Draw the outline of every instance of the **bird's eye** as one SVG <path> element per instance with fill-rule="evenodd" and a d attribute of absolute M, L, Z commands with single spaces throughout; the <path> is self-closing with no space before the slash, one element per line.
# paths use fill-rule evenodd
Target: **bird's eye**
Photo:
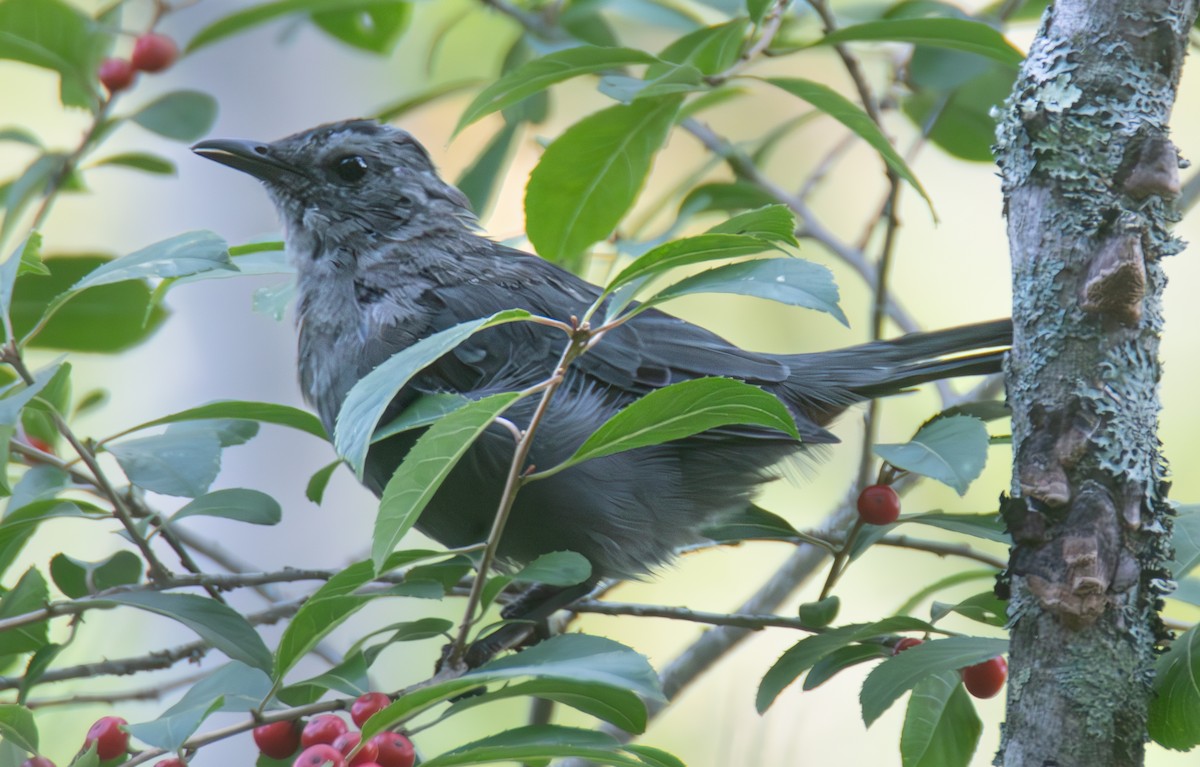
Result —
<path fill-rule="evenodd" d="M 347 155 L 334 161 L 332 168 L 335 174 L 342 180 L 349 183 L 359 182 L 367 174 L 367 164 L 363 157 L 356 155 Z"/>

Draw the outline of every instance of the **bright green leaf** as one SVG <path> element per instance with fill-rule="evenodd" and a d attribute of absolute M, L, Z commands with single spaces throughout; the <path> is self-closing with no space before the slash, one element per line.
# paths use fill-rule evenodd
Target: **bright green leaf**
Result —
<path fill-rule="evenodd" d="M 367 603 L 372 597 L 353 594 L 356 590 L 374 577 L 375 571 L 370 561 L 353 564 L 328 580 L 308 599 L 288 624 L 280 641 L 274 657 L 273 677 L 277 682 L 325 636 Z"/>
<path fill-rule="evenodd" d="M 57 0 L 4 0 L 0 5 L 0 59 L 14 60 L 53 70 L 60 74 L 62 103 L 68 106 L 95 108 L 99 96 L 94 73 L 107 44 L 109 34 L 93 21 L 68 3 Z"/>
<path fill-rule="evenodd" d="M 213 97 L 197 91 L 183 90 L 164 95 L 134 114 L 130 119 L 144 128 L 167 138 L 185 142 L 197 140 L 208 133 L 216 119 L 217 103 Z"/>
<path fill-rule="evenodd" d="M 1171 568 L 1174 578 L 1180 578 L 1186 575 L 1200 564 L 1200 505 L 1183 505 L 1176 508 L 1177 517 L 1173 521 L 1173 528 L 1171 541 L 1174 552 Z"/>
<path fill-rule="evenodd" d="M 30 752 L 37 752 L 39 744 L 38 729 L 31 710 L 19 705 L 9 704 L 0 704 L 0 738 Z"/>
<path fill-rule="evenodd" d="M 927 17 L 916 19 L 894 19 L 874 21 L 840 28 L 826 35 L 818 44 L 831 45 L 854 41 L 894 41 L 933 46 L 968 52 L 989 58 L 1014 68 L 1020 65 L 1024 59 L 1024 55 L 1009 43 L 1001 33 L 985 23 L 968 19 Z"/>
<path fill-rule="evenodd" d="M 322 502 L 325 491 L 334 471 L 344 462 L 339 459 L 332 462 L 316 472 L 310 479 L 306 487 L 305 496 L 312 502 L 318 504 Z"/>
<path fill-rule="evenodd" d="M 275 499 L 263 492 L 251 489 L 234 489 L 219 490 L 203 495 L 188 503 L 171 517 L 172 523 L 191 516 L 212 516 L 260 525 L 275 525 L 281 521 L 282 509 Z"/>
<path fill-rule="evenodd" d="M 140 581 L 144 566 L 142 560 L 132 552 L 122 550 L 101 561 L 95 562 L 87 562 L 76 559 L 62 553 L 55 555 L 50 561 L 50 574 L 57 587 L 69 598 L 76 599 L 117 586 L 136 584 Z"/>
<path fill-rule="evenodd" d="M 335 38 L 361 50 L 380 55 L 390 54 L 407 25 L 411 14 L 411 4 L 398 0 L 356 0 L 343 10 L 316 11 L 312 15 L 313 22 L 321 29 Z"/>
<path fill-rule="evenodd" d="M 0 598 L 0 619 L 14 617 L 42 609 L 49 600 L 48 586 L 44 578 L 36 568 L 30 567 L 22 576 L 15 586 Z M 0 633 L 0 657 L 36 651 L 48 642 L 48 622 L 44 620 L 10 629 Z"/>
<path fill-rule="evenodd" d="M 959 675 L 954 671 L 946 671 L 929 676 L 915 685 L 907 709 L 901 736 L 900 748 L 903 767 L 969 767 L 982 730 L 982 723 L 976 713 L 970 697 L 960 683 Z"/>
<path fill-rule="evenodd" d="M 91 167 L 112 166 L 120 166 L 132 168 L 153 174 L 166 175 L 175 175 L 176 167 L 174 163 L 167 159 L 160 156 L 144 152 L 128 152 L 102 158 L 93 162 Z"/>
<path fill-rule="evenodd" d="M 380 5 L 383 0 L 278 0 L 274 2 L 259 3 L 224 17 L 204 28 L 189 41 L 186 50 L 190 53 L 225 38 L 262 24 L 293 14 L 317 14 L 325 12 L 344 12 L 367 9 Z"/>
<path fill-rule="evenodd" d="M 259 669 L 234 661 L 223 666 L 190 687 L 180 700 L 164 711 L 155 719 L 147 722 L 128 725 L 127 729 L 133 736 L 147 745 L 172 751 L 178 750 L 208 716 L 217 711 L 248 711 L 257 709 L 271 690 L 271 680 Z"/>
<path fill-rule="evenodd" d="M 246 420 L 283 426 L 299 430 L 322 439 L 328 438 L 318 419 L 310 413 L 292 407 L 274 403 L 234 400 L 221 400 L 196 407 L 140 424 L 122 433 L 128 433 L 162 425 L 167 425 L 176 423 L 220 419 Z"/>
<path fill-rule="evenodd" d="M 645 180 L 653 158 L 664 142 L 681 102 L 678 96 L 615 106 L 590 115 L 567 129 L 548 147 L 531 175 L 526 191 L 525 206 L 527 236 L 542 256 L 559 264 L 578 265 L 587 247 L 609 235 L 632 205 Z"/>

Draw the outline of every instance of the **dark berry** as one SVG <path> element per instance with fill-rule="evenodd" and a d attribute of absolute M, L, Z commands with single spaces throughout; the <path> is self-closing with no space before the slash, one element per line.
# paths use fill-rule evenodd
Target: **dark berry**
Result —
<path fill-rule="evenodd" d="M 261 753 L 273 759 L 285 759 L 296 753 L 300 746 L 300 731 L 295 721 L 281 721 L 259 726 L 253 730 L 253 738 Z"/>
<path fill-rule="evenodd" d="M 110 93 L 116 93 L 124 90 L 131 86 L 134 81 L 136 72 L 131 63 L 127 60 L 116 58 L 107 58 L 100 64 L 97 74 L 99 81 Z"/>
<path fill-rule="evenodd" d="M 893 656 L 910 648 L 918 645 L 923 644 L 923 640 L 911 637 L 905 637 L 897 641 L 892 650 Z"/>
<path fill-rule="evenodd" d="M 880 525 L 885 525 L 896 521 L 900 513 L 900 500 L 895 490 L 890 485 L 872 485 L 863 489 L 857 501 L 857 509 L 861 520 L 867 524 Z"/>

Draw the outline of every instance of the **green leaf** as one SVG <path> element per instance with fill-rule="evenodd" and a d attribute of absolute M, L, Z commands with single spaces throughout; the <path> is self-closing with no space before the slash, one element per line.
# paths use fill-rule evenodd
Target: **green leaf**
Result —
<path fill-rule="evenodd" d="M 786 520 L 775 514 L 756 506 L 750 505 L 732 514 L 720 516 L 713 524 L 705 527 L 700 531 L 703 536 L 717 543 L 733 542 L 750 539 L 777 539 L 792 540 L 799 536 L 798 531 Z"/>
<path fill-rule="evenodd" d="M 428 503 L 457 462 L 478 436 L 485 429 L 508 407 L 520 397 L 519 393 L 509 392 L 492 395 L 464 406 L 434 424 L 418 439 L 388 482 L 383 491 L 372 537 L 372 558 L 377 568 L 382 566 L 401 539 L 415 523 Z"/>
<path fill-rule="evenodd" d="M 130 152 L 109 156 L 92 162 L 92 167 L 111 166 L 120 166 L 132 168 L 149 173 L 163 175 L 176 175 L 176 167 L 173 162 L 160 156 L 144 152 Z"/>
<path fill-rule="evenodd" d="M 796 78 L 767 78 L 767 82 L 803 100 L 842 123 L 876 150 L 897 175 L 913 186 L 927 202 L 932 203 L 929 197 L 902 157 L 879 128 L 863 110 L 829 87 L 812 81 Z"/>
<path fill-rule="evenodd" d="M 752 424 L 780 431 L 796 440 L 800 439 L 794 420 L 787 410 L 776 397 L 750 384 L 731 379 L 717 378 L 687 380 L 658 389 L 626 406 L 595 431 L 566 462 L 550 470 L 555 472 L 590 459 L 682 438 L 722 426 Z"/>
<path fill-rule="evenodd" d="M 4 242 L 17 224 L 23 210 L 35 199 L 43 195 L 51 178 L 62 171 L 64 160 L 63 155 L 47 154 L 39 157 L 11 184 L 0 185 L 0 198 L 4 199 L 0 208 L 4 209 L 3 224 L 0 228 L 0 245 Z"/>
<path fill-rule="evenodd" d="M 260 491 L 249 489 L 223 489 L 203 495 L 188 503 L 171 517 L 172 523 L 191 516 L 207 516 L 224 518 L 259 525 L 275 525 L 281 521 L 282 511 L 278 502 L 270 496 Z"/>
<path fill-rule="evenodd" d="M 310 479 L 306 487 L 305 493 L 307 498 L 314 503 L 321 504 L 325 491 L 333 473 L 344 462 L 339 459 L 332 462 L 316 472 Z"/>
<path fill-rule="evenodd" d="M 686 278 L 659 291 L 642 302 L 642 306 L 651 306 L 684 296 L 705 293 L 723 293 L 750 296 L 827 312 L 848 328 L 849 324 L 838 302 L 839 293 L 832 274 L 827 267 L 797 258 L 776 258 L 752 260 L 723 265 Z"/>
<path fill-rule="evenodd" d="M 108 34 L 95 22 L 62 0 L 4 0 L 0 5 L 0 59 L 19 61 L 58 72 L 61 77 L 61 96 L 63 105 L 95 109 L 99 98 L 95 70 L 108 42 Z"/>
<path fill-rule="evenodd" d="M 761 22 L 767 10 L 773 4 L 774 0 L 745 0 L 745 7 L 748 15 L 753 23 L 758 24 Z"/>
<path fill-rule="evenodd" d="M 37 334 L 28 340 L 29 346 L 81 352 L 112 353 L 123 351 L 147 340 L 155 333 L 167 316 L 167 312 L 153 302 L 152 291 L 144 279 L 133 279 L 119 283 L 101 285 L 80 291 L 72 291 L 72 287 L 87 275 L 113 261 L 110 257 L 97 255 L 53 256 L 44 261 L 50 276 L 24 275 L 17 279 L 11 315 L 15 334 L 25 337 L 42 319 L 45 312 L 62 296 L 54 312 Z"/>
<path fill-rule="evenodd" d="M 921 427 L 910 442 L 903 444 L 882 444 L 874 446 L 874 452 L 895 467 L 937 480 L 953 488 L 961 495 L 965 494 L 971 482 L 981 474 L 987 459 L 988 433 L 982 422 L 969 416 L 953 416 L 935 419 Z"/>
<path fill-rule="evenodd" d="M 811 668 L 815 664 L 840 648 L 854 643 L 903 631 L 928 631 L 934 629 L 928 622 L 905 616 L 896 616 L 873 623 L 842 626 L 805 638 L 789 649 L 779 658 L 762 678 L 756 700 L 756 706 L 759 713 L 766 711 L 782 691 L 800 675 Z"/>
<path fill-rule="evenodd" d="M 949 604 L 935 601 L 931 606 L 931 621 L 936 623 L 948 614 L 955 613 L 976 621 L 1002 629 L 1007 623 L 1007 605 L 991 591 L 986 591 L 969 597 L 955 604 Z"/>
<path fill-rule="evenodd" d="M 1195 725 L 1200 719 L 1200 630 L 1194 626 L 1174 640 L 1167 652 L 1158 658 L 1153 684 L 1154 694 L 1151 700 L 1148 729 L 1150 738 L 1166 748 L 1182 751 L 1190 750 L 1200 744 L 1200 730 Z"/>
<path fill-rule="evenodd" d="M 864 723 L 869 726 L 875 721 L 904 693 L 914 688 L 917 684 L 935 674 L 952 671 L 983 662 L 1007 652 L 1008 640 L 977 637 L 950 637 L 942 639 L 933 639 L 908 649 L 876 667 L 866 678 L 860 693 Z"/>
<path fill-rule="evenodd" d="M 30 567 L 22 576 L 15 586 L 0 598 L 0 619 L 9 618 L 42 609 L 49 600 L 48 586 L 44 578 L 36 568 Z M 0 632 L 0 657 L 36 651 L 48 642 L 48 623 L 45 620 Z"/>
<path fill-rule="evenodd" d="M 335 38 L 361 50 L 380 55 L 390 54 L 407 25 L 411 14 L 411 4 L 397 0 L 357 0 L 344 10 L 317 11 L 312 14 L 313 22 L 321 29 Z"/>
<path fill-rule="evenodd" d="M 146 129 L 170 139 L 186 142 L 197 140 L 210 132 L 217 116 L 217 101 L 207 94 L 190 90 L 182 90 L 166 94 L 132 115 L 131 120 Z"/>
<path fill-rule="evenodd" d="M 917 523 L 983 539 L 1011 545 L 1011 538 L 1006 530 L 1005 523 L 998 513 L 978 514 L 949 514 L 941 512 L 929 512 L 921 514 L 905 515 L 900 521 L 907 523 Z"/>
<path fill-rule="evenodd" d="M 579 553 L 571 551 L 558 551 L 542 555 L 524 567 L 511 578 L 515 581 L 537 583 L 558 586 L 571 586 L 585 582 L 591 575 L 591 563 Z"/>
<path fill-rule="evenodd" d="M 44 145 L 38 137 L 33 133 L 23 128 L 15 126 L 9 126 L 4 128 L 0 129 L 0 141 L 4 141 L 25 144 L 32 147 L 40 149 L 45 149 Z"/>
<path fill-rule="evenodd" d="M 596 731 L 555 725 L 528 725 L 482 738 L 423 762 L 423 767 L 454 767 L 501 762 L 524 762 L 562 757 L 577 757 L 620 767 L 645 767 L 646 763 L 635 757 L 622 754 L 617 740 L 610 735 Z"/>
<path fill-rule="evenodd" d="M 550 53 L 526 63 L 505 75 L 479 93 L 463 113 L 452 135 L 486 115 L 513 105 L 555 84 L 581 75 L 633 65 L 654 63 L 659 60 L 644 51 L 625 48 L 610 48 L 591 46 L 580 46 Z"/>
<path fill-rule="evenodd" d="M 578 682 L 580 694 L 586 694 L 592 684 L 633 692 L 649 700 L 663 701 L 657 675 L 643 656 L 625 646 L 606 638 L 581 634 L 567 634 L 553 637 L 517 654 L 496 659 L 457 678 L 441 681 L 403 696 L 390 706 L 375 715 L 362 729 L 363 739 L 385 730 L 442 701 L 455 697 L 465 691 L 489 684 L 525 678 Z"/>
<path fill-rule="evenodd" d="M 343 661 L 324 673 L 290 685 L 280 690 L 276 697 L 288 706 L 304 705 L 318 700 L 331 690 L 350 696 L 357 697 L 372 690 L 368 672 L 371 660 L 377 655 L 382 646 L 370 647 L 371 659 L 363 652 L 355 652 L 347 653 Z"/>
<path fill-rule="evenodd" d="M 100 767 L 101 764 L 96 752 L 96 745 L 94 742 L 89 745 L 71 761 L 68 767 Z"/>
<path fill-rule="evenodd" d="M 462 395 L 454 393 L 438 393 L 436 394 L 421 394 L 394 419 L 385 426 L 378 428 L 373 435 L 372 442 L 379 442 L 389 437 L 402 432 L 431 425 L 452 412 L 472 401 Z"/>
<path fill-rule="evenodd" d="M 776 199 L 760 187 L 749 182 L 739 181 L 724 183 L 709 183 L 695 187 L 680 203 L 680 212 L 688 211 L 692 213 L 699 213 L 714 210 L 726 211 L 757 208 L 775 203 Z"/>
<path fill-rule="evenodd" d="M 374 577 L 375 570 L 371 562 L 363 561 L 350 566 L 328 580 L 307 600 L 286 627 L 276 650 L 273 667 L 273 679 L 277 682 L 328 634 L 367 603 L 372 597 L 352 593 Z"/>
<path fill-rule="evenodd" d="M 102 265 L 72 286 L 72 291 L 78 291 L 97 286 L 128 280 L 154 276 L 164 278 L 180 277 L 210 270 L 237 270 L 230 259 L 224 240 L 209 231 L 195 231 L 178 235 Z"/>
<path fill-rule="evenodd" d="M 12 317 L 14 287 L 23 261 L 23 256 L 26 251 L 32 248 L 35 253 L 40 248 L 41 236 L 39 232 L 31 232 L 0 267 L 0 311 L 6 316 Z"/>
<path fill-rule="evenodd" d="M 976 580 L 989 580 L 994 581 L 996 577 L 996 569 L 977 569 L 956 572 L 923 586 L 895 610 L 896 614 L 908 614 L 927 598 L 949 587 Z"/>
<path fill-rule="evenodd" d="M 195 595 L 144 591 L 114 594 L 93 602 L 99 606 L 129 606 L 164 616 L 184 624 L 212 646 L 234 660 L 269 673 L 272 667 L 271 653 L 251 625 L 235 610 L 212 599 Z"/>
<path fill-rule="evenodd" d="M 659 58 L 666 62 L 693 67 L 704 75 L 715 75 L 723 72 L 736 62 L 741 52 L 748 28 L 747 20 L 738 18 L 721 24 L 696 30 L 675 40 L 659 53 Z M 662 65 L 650 69 L 647 73 L 647 79 L 658 76 L 666 68 Z"/>
<path fill-rule="evenodd" d="M 809 669 L 802 684 L 802 690 L 809 691 L 822 685 L 842 670 L 868 661 L 886 657 L 890 654 L 886 647 L 879 643 L 865 643 L 863 644 L 853 644 L 840 647 L 824 656 Z"/>
<path fill-rule="evenodd" d="M 163 434 L 127 440 L 106 446 L 108 451 L 114 456 L 131 483 L 148 490 L 168 495 L 195 498 L 205 494 L 220 470 L 222 447 L 218 423 L 207 429 L 185 428 L 195 424 L 174 424 Z"/>
<path fill-rule="evenodd" d="M 386 0 L 280 0 L 257 4 L 224 17 L 204 28 L 189 41 L 185 51 L 191 53 L 220 40 L 259 25 L 293 14 L 347 13 L 352 10 L 361 11 L 387 4 Z"/>
<path fill-rule="evenodd" d="M 1186 575 L 1200 564 L 1200 505 L 1183 505 L 1176 508 L 1176 517 L 1173 521 L 1173 528 L 1171 542 L 1174 552 L 1171 568 L 1172 574 L 1177 579 Z"/>
<path fill-rule="evenodd" d="M 140 424 L 123 432 L 128 433 L 162 425 L 214 419 L 225 419 L 244 420 L 283 426 L 302 431 L 322 439 L 328 438 L 318 419 L 312 414 L 293 407 L 272 403 L 235 400 L 220 400 L 183 411 Z"/>
<path fill-rule="evenodd" d="M 507 310 L 476 320 L 464 322 L 433 334 L 394 355 L 356 383 L 347 396 L 338 415 L 334 441 L 336 449 L 361 479 L 365 459 L 373 433 L 382 415 L 397 394 L 414 375 L 478 331 L 496 325 L 528 318 L 532 315 L 523 310 Z"/>
<path fill-rule="evenodd" d="M 755 237 L 773 243 L 780 243 L 797 246 L 798 242 L 795 235 L 796 223 L 794 214 L 783 204 L 769 204 L 762 207 L 735 215 L 708 230 L 708 233 L 734 234 Z"/>
<path fill-rule="evenodd" d="M 469 79 L 437 84 L 429 87 L 424 90 L 395 102 L 384 107 L 374 114 L 374 119 L 383 122 L 389 122 L 431 102 L 476 86 L 483 81 L 475 79 Z"/>
<path fill-rule="evenodd" d="M 23 706 L 11 704 L 0 704 L 0 738 L 26 751 L 37 753 L 39 744 L 38 730 L 31 710 Z"/>
<path fill-rule="evenodd" d="M 960 683 L 959 675 L 954 671 L 947 671 L 929 676 L 915 685 L 907 709 L 901 736 L 900 748 L 903 767 L 969 767 L 982 730 L 982 723 L 976 713 L 970 697 Z"/>
<path fill-rule="evenodd" d="M 587 247 L 609 235 L 632 205 L 646 178 L 652 159 L 665 141 L 681 102 L 678 96 L 614 106 L 588 116 L 567 129 L 548 147 L 530 176 L 525 199 L 527 236 L 542 256 L 559 264 L 578 265 Z"/>
<path fill-rule="evenodd" d="M 478 705 L 516 697 L 535 697 L 566 705 L 610 723 L 629 733 L 643 733 L 648 719 L 645 704 L 633 692 L 601 684 L 587 684 L 572 680 L 567 682 L 555 679 L 534 679 L 529 681 L 505 685 L 495 690 L 457 701 L 447 713 L 447 717 Z"/>
<path fill-rule="evenodd" d="M 4 574 L 14 563 L 20 552 L 42 522 L 49 519 L 65 517 L 78 518 L 86 516 L 84 508 L 100 513 L 100 508 L 77 502 L 49 498 L 30 502 L 24 505 L 18 505 L 10 499 L 9 508 L 0 525 L 0 575 Z"/>
<path fill-rule="evenodd" d="M 1024 55 L 1017 49 L 997 30 L 982 22 L 956 18 L 921 18 L 917 19 L 896 19 L 873 21 L 840 28 L 826 35 L 818 44 L 831 45 L 854 41 L 891 41 L 912 43 L 968 52 L 989 58 L 1013 68 L 1018 67 L 1024 59 Z"/>
<path fill-rule="evenodd" d="M 995 139 L 996 119 L 992 116 L 993 108 L 1001 104 L 1012 90 L 1016 71 L 965 54 L 949 51 L 917 48 L 910 62 L 911 82 L 918 73 L 915 68 L 928 61 L 927 70 L 940 74 L 964 72 L 962 58 L 985 64 L 983 71 L 970 77 L 950 89 L 912 83 L 913 92 L 901 98 L 902 112 L 939 147 L 953 156 L 973 162 L 993 162 L 991 146 Z"/>
<path fill-rule="evenodd" d="M 69 598 L 76 599 L 117 586 L 136 584 L 140 581 L 144 566 L 141 559 L 131 552 L 122 550 L 101 561 L 95 562 L 85 562 L 60 553 L 52 558 L 50 564 L 50 574 L 57 587 Z"/>
<path fill-rule="evenodd" d="M 147 722 L 128 725 L 127 729 L 137 739 L 148 745 L 170 751 L 177 751 L 208 716 L 218 711 L 249 711 L 258 709 L 271 691 L 271 680 L 259 669 L 234 661 L 223 666 L 190 687 L 180 700 L 155 719 Z"/>

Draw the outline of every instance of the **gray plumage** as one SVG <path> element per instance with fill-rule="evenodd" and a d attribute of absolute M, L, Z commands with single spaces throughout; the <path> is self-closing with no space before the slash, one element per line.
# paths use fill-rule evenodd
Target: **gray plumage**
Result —
<path fill-rule="evenodd" d="M 504 560 L 517 564 L 554 550 L 575 550 L 590 559 L 596 576 L 639 577 L 670 558 L 675 548 L 695 540 L 698 529 L 722 513 L 744 508 L 760 484 L 778 476 L 776 465 L 813 445 L 837 441 L 824 427 L 850 404 L 937 378 L 999 371 L 1000 352 L 970 353 L 1009 345 L 1012 326 L 1005 320 L 813 354 L 775 355 L 744 351 L 707 330 L 651 309 L 611 333 L 574 363 L 533 443 L 529 462 L 543 469 L 561 462 L 606 419 L 636 398 L 673 382 L 708 376 L 737 378 L 778 395 L 793 415 L 804 442 L 762 427 L 730 427 L 590 461 L 522 488 L 498 551 Z M 299 371 L 303 394 L 331 433 L 344 397 L 356 381 L 397 352 L 439 330 L 511 307 L 562 320 L 582 315 L 600 289 L 547 262 L 479 236 L 467 199 L 438 176 L 425 150 L 406 132 L 366 120 L 325 125 L 272 143 L 220 140 L 198 143 L 196 152 L 260 178 L 281 214 L 288 249 L 298 268 Z M 384 424 L 422 393 L 455 392 L 474 398 L 539 382 L 549 376 L 566 339 L 558 330 L 528 323 L 509 323 L 481 332 L 422 372 L 400 393 L 383 419 Z M 456 547 L 483 541 L 491 524 L 515 444 L 510 431 L 495 425 L 469 450 L 424 511 L 417 527 L 446 546 Z M 409 431 L 375 445 L 366 460 L 365 483 L 378 494 L 418 435 Z M 520 427 L 527 425 L 535 403 L 528 397 L 505 414 Z"/>

